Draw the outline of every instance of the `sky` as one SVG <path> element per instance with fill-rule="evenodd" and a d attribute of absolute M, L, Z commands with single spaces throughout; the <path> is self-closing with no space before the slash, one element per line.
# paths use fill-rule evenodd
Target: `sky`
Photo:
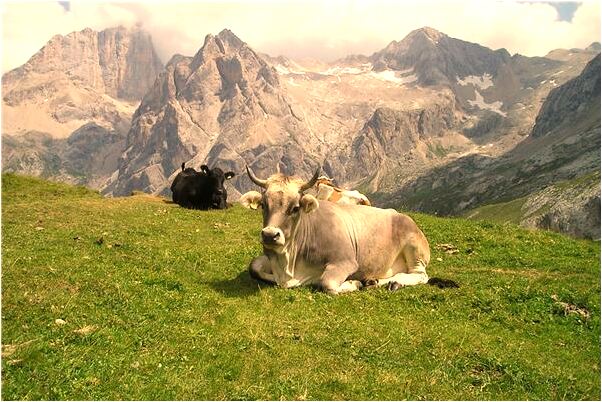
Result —
<path fill-rule="evenodd" d="M 110 2 L 102 1 L 25 1 L 5 0 L 0 3 L 2 18 L 2 73 L 23 64 L 53 36 L 89 28 L 99 30 L 119 25 L 129 26 L 140 25 L 150 32 L 160 57 L 165 62 L 175 53 L 191 56 L 201 47 L 207 34 L 216 34 L 226 27 L 257 51 L 275 56 L 284 55 L 293 58 L 313 58 L 328 62 L 352 54 L 369 55 L 383 48 L 393 40 L 401 40 L 412 30 L 427 26 L 434 28 L 450 36 L 496 49 L 504 47 L 512 54 L 519 53 L 529 56 L 543 56 L 555 48 L 583 48 L 600 39 L 600 1 L 564 2 L 525 0 L 402 0 L 247 0 Z"/>

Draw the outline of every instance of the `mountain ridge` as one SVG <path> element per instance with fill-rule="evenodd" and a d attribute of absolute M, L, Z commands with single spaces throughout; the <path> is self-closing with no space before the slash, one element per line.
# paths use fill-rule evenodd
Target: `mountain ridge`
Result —
<path fill-rule="evenodd" d="M 36 172 L 76 183 L 92 184 L 106 195 L 126 195 L 136 190 L 169 196 L 169 185 L 183 162 L 192 167 L 208 164 L 243 173 L 246 164 L 262 177 L 277 171 L 309 177 L 318 166 L 341 185 L 357 188 L 372 195 L 376 202 L 393 202 L 400 187 L 415 195 L 441 190 L 475 170 L 488 171 L 501 158 L 509 163 L 520 163 L 522 155 L 541 143 L 548 152 L 541 161 L 529 162 L 538 174 L 550 174 L 550 182 L 568 176 L 547 166 L 578 150 L 578 145 L 564 144 L 565 138 L 554 137 L 556 149 L 542 139 L 532 138 L 533 127 L 543 128 L 541 112 L 564 84 L 578 75 L 597 49 L 595 42 L 586 49 L 554 50 L 545 57 L 528 57 L 451 37 L 426 26 L 368 56 L 351 55 L 331 63 L 274 57 L 256 51 L 229 29 L 205 36 L 203 44 L 192 56 L 174 54 L 160 72 L 152 67 L 156 54 L 144 32 L 124 40 L 124 28 L 113 28 L 102 35 L 91 30 L 52 38 L 50 47 L 37 53 L 26 65 L 7 74 L 3 114 L 3 134 L 20 134 L 22 141 L 12 137 L 3 153 L 3 168 Z M 35 72 L 35 64 L 59 55 L 77 54 L 81 46 L 71 43 L 85 37 L 91 45 L 80 53 L 94 55 L 93 62 L 72 66 L 56 62 Z M 241 173 L 229 183 L 232 199 L 252 188 L 252 183 Z M 146 89 L 141 90 L 151 79 L 141 79 L 138 93 L 122 80 L 135 72 L 150 77 L 149 70 L 157 73 Z M 459 202 L 453 214 L 476 205 L 497 194 L 487 192 Z M 19 124 L 24 106 L 37 108 L 36 130 Z M 129 53 L 136 65 L 147 66 L 128 69 L 119 64 Z M 138 51 L 128 52 L 122 44 L 143 42 Z M 585 169 L 597 160 L 584 158 L 579 166 Z M 468 194 L 482 184 L 483 177 L 477 178 Z M 490 181 L 499 184 L 506 180 L 493 174 Z M 434 209 L 443 195 L 428 200 Z M 583 124 L 596 124 L 588 112 Z M 47 133 L 60 132 L 56 140 L 47 138 Z M 10 85 L 27 75 L 20 87 Z M 138 96 L 139 103 L 119 97 Z M 558 117 L 558 110 L 551 108 L 550 115 Z M 115 61 L 102 58 L 114 53 Z M 556 124 L 546 117 L 550 128 Z M 423 209 L 425 204 L 411 204 Z"/>

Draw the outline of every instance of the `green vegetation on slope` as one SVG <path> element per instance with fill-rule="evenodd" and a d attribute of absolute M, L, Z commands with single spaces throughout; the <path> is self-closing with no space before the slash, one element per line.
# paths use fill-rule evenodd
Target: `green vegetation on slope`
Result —
<path fill-rule="evenodd" d="M 578 202 L 580 195 L 589 194 L 600 194 L 600 173 L 596 171 L 572 179 L 554 183 L 541 190 L 524 197 L 518 198 L 511 201 L 485 205 L 461 214 L 467 218 L 488 220 L 500 223 L 506 223 L 527 224 L 529 219 L 542 217 L 560 204 L 566 209 L 570 209 L 572 213 L 580 211 L 584 218 L 588 216 L 589 209 L 585 209 L 582 202 Z M 596 222 L 588 222 L 597 226 Z M 596 209 L 593 205 L 590 209 Z"/>
<path fill-rule="evenodd" d="M 501 223 L 512 223 L 519 224 L 522 218 L 521 209 L 523 205 L 527 200 L 527 197 L 522 197 L 511 201 L 487 205 L 475 209 L 462 214 L 469 219 L 479 219 L 488 220 Z"/>
<path fill-rule="evenodd" d="M 245 273 L 249 260 L 260 253 L 258 238 L 262 214 L 237 207 L 224 211 L 190 211 L 149 196 L 104 199 L 87 190 L 4 174 L 2 186 L 2 399 L 382 399 L 600 399 L 600 243 L 572 240 L 558 234 L 523 230 L 515 226 L 412 214 L 429 239 L 433 255 L 428 274 L 458 281 L 461 288 L 443 290 L 429 286 L 408 287 L 392 293 L 380 288 L 333 297 L 307 288 L 285 290 L 258 284 Z M 437 244 L 453 244 L 459 252 L 449 255 Z"/>

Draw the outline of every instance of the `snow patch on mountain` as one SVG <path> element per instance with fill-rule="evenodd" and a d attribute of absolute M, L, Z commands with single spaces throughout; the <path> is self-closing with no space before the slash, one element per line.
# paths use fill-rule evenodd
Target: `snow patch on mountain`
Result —
<path fill-rule="evenodd" d="M 418 80 L 418 77 L 414 74 L 404 76 L 400 76 L 400 72 L 395 71 L 391 70 L 383 70 L 385 71 L 376 72 L 372 71 L 368 74 L 373 77 L 381 80 L 395 83 L 400 84 L 405 84 L 412 83 Z M 411 68 L 410 71 L 414 71 Z"/>
<path fill-rule="evenodd" d="M 465 86 L 471 84 L 483 90 L 493 86 L 492 75 L 486 73 L 481 76 L 473 76 L 475 75 L 468 76 L 463 79 L 456 77 L 458 85 Z"/>
<path fill-rule="evenodd" d="M 501 107 L 503 106 L 503 102 L 497 101 L 490 103 L 486 103 L 483 97 L 479 91 L 475 90 L 475 100 L 468 100 L 468 102 L 471 106 L 476 107 L 483 110 L 489 110 L 499 114 L 504 117 L 506 117 L 506 113 L 501 111 Z"/>

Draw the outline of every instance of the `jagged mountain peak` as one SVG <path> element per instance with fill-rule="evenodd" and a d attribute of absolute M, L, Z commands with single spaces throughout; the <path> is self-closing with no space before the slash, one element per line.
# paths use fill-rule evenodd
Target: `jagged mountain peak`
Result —
<path fill-rule="evenodd" d="M 194 71 L 201 65 L 209 60 L 211 60 L 225 56 L 234 56 L 243 52 L 250 54 L 259 59 L 259 56 L 243 41 L 228 29 L 224 29 L 217 35 L 210 34 L 206 35 L 203 45 L 194 56 L 191 67 Z"/>
<path fill-rule="evenodd" d="M 423 48 L 426 46 L 434 46 L 439 45 L 439 41 L 444 38 L 448 38 L 447 35 L 431 27 L 423 27 L 412 31 L 408 34 L 400 41 L 393 41 L 381 52 L 396 53 L 406 51 L 412 48 Z"/>
<path fill-rule="evenodd" d="M 224 29 L 216 35 L 210 34 L 206 35 L 204 43 L 200 50 L 204 50 L 202 49 L 213 46 L 218 46 L 220 53 L 227 53 L 240 50 L 243 47 L 248 47 L 246 43 L 243 41 L 230 30 L 228 29 Z"/>
<path fill-rule="evenodd" d="M 420 36 L 430 39 L 436 43 L 441 39 L 448 36 L 447 35 L 431 27 L 426 26 L 415 30 L 409 33 L 404 40 L 410 40 Z"/>
<path fill-rule="evenodd" d="M 132 127 L 128 134 L 128 149 L 120 161 L 119 172 L 104 192 L 115 194 L 126 194 L 135 188 L 150 192 L 168 191 L 167 184 L 183 162 L 196 167 L 203 163 L 212 166 L 217 163 L 230 170 L 240 171 L 245 163 L 268 160 L 271 167 L 279 153 L 281 158 L 285 150 L 293 146 L 297 155 L 302 155 L 294 139 L 306 136 L 308 130 L 287 99 L 285 87 L 280 84 L 277 72 L 255 51 L 228 29 L 216 35 L 206 35 L 203 45 L 193 57 L 173 56 L 151 89 L 144 97 L 132 120 Z M 310 172 L 312 167 L 301 163 L 299 171 Z M 245 179 L 236 177 L 232 183 Z"/>
<path fill-rule="evenodd" d="M 234 48 L 239 48 L 246 44 L 230 30 L 226 28 L 221 31 L 217 36 L 221 41 L 225 43 Z"/>
<path fill-rule="evenodd" d="M 592 105 L 594 108 L 593 114 L 599 117 L 600 93 L 601 84 L 600 63 L 601 58 L 599 53 L 586 65 L 580 75 L 568 81 L 562 85 L 552 90 L 544 102 L 538 115 L 531 133 L 531 137 L 539 137 L 548 136 L 556 131 L 567 130 L 560 125 L 576 125 L 581 121 L 586 120 L 587 114 L 592 114 Z"/>
<path fill-rule="evenodd" d="M 462 78 L 471 75 L 480 76 L 486 73 L 495 77 L 501 66 L 509 61 L 509 54 L 504 50 L 495 51 L 481 45 L 454 38 L 429 27 L 424 27 L 411 32 L 402 40 L 398 42 L 394 41 L 382 50 L 373 54 L 370 58 L 376 71 L 387 69 L 416 72 L 418 78 L 418 82 L 423 85 L 454 84 L 458 76 Z"/>
<path fill-rule="evenodd" d="M 115 98 L 130 100 L 139 100 L 151 85 L 163 66 L 154 48 L 150 34 L 139 27 L 129 28 L 118 26 L 98 32 L 90 28 L 72 32 L 66 35 L 55 35 L 35 54 L 22 66 L 8 73 L 3 77 L 10 87 L 27 78 L 30 73 L 53 76 L 55 81 L 60 76 L 75 82 L 79 85 L 87 86 Z"/>

